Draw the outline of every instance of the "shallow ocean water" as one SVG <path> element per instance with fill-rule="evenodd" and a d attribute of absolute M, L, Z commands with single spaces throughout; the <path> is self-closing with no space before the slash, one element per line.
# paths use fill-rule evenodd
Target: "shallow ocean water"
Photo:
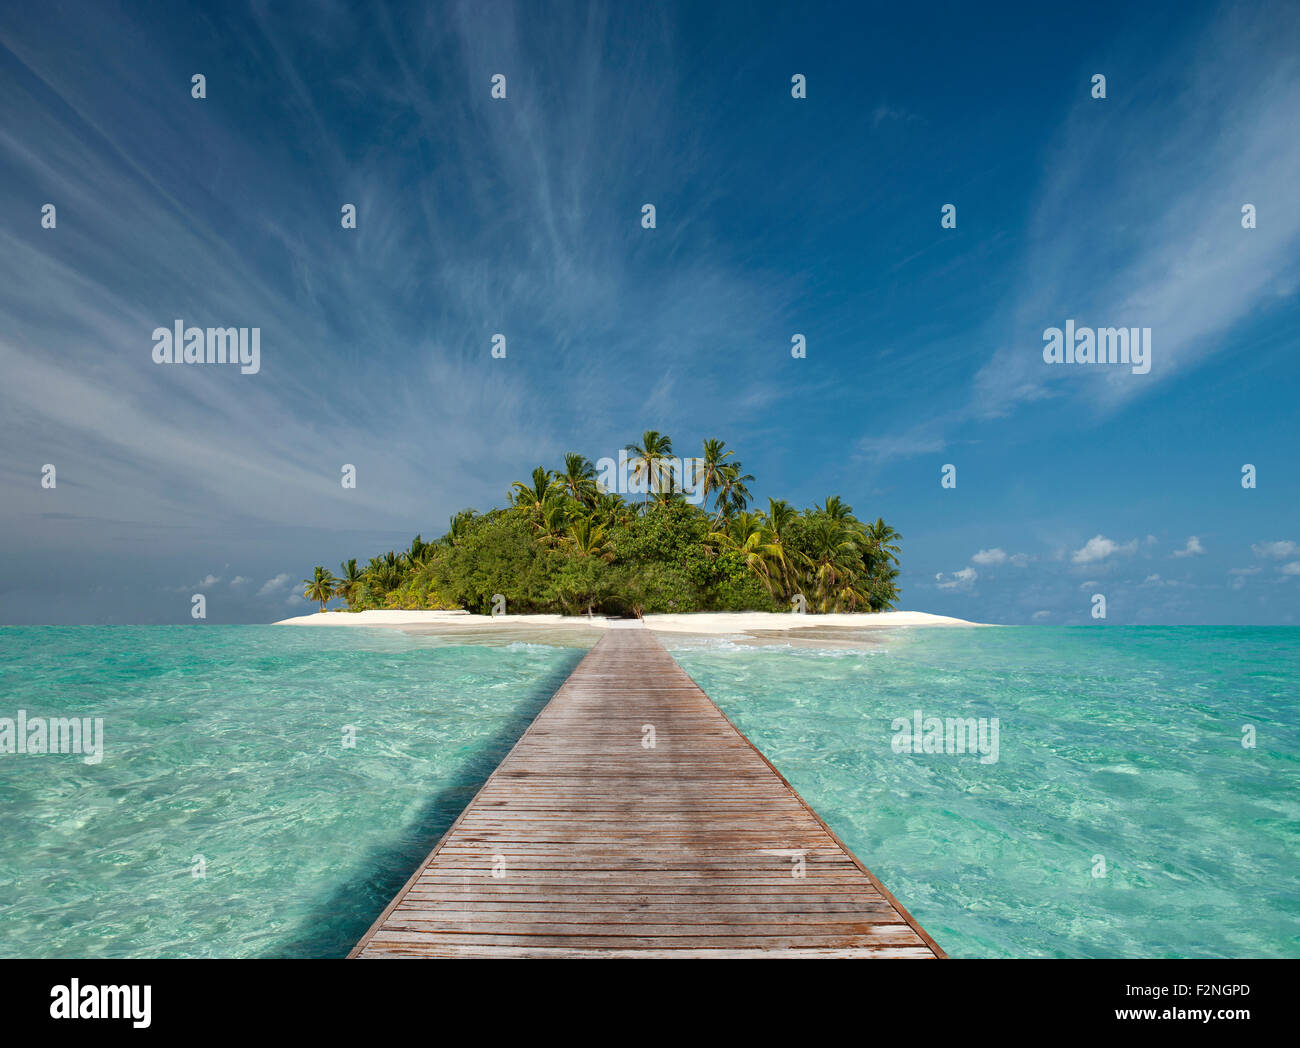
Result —
<path fill-rule="evenodd" d="M 0 630 L 0 716 L 104 716 L 105 760 L 89 767 L 76 755 L 0 755 L 0 952 L 5 956 L 343 956 L 359 938 L 582 656 L 582 649 L 529 645 L 449 645 L 384 629 L 299 629 L 266 626 L 148 627 L 13 627 Z M 347 725 L 356 729 L 354 748 L 342 745 Z M 201 855 L 204 877 L 193 876 Z"/>
<path fill-rule="evenodd" d="M 957 956 L 1299 956 L 1300 733 L 1296 711 L 1300 628 L 1041 628 L 985 629 L 903 629 L 872 633 L 860 646 L 752 646 L 719 639 L 665 637 L 669 650 L 950 954 Z M 103 716 L 106 758 L 88 766 L 76 755 L 0 754 L 0 955 L 9 956 L 341 956 L 355 942 L 584 653 L 582 649 L 539 643 L 477 644 L 387 630 L 205 627 L 9 627 L 0 629 L 0 717 Z M 893 720 L 923 716 L 999 718 L 998 761 L 981 764 L 977 754 L 895 753 Z M 1243 725 L 1256 730 L 1255 748 L 1241 746 Z M 347 726 L 356 729 L 356 747 L 342 745 Z"/>
<path fill-rule="evenodd" d="M 708 641 L 667 645 L 683 666 L 953 957 L 1300 956 L 1300 695 L 1300 629 L 1216 627 L 892 629 L 870 651 L 761 650 Z M 912 719 L 919 708 L 925 717 L 999 719 L 997 763 L 981 763 L 978 755 L 894 752 L 894 718 Z M 1255 748 L 1242 747 L 1245 725 L 1255 728 Z"/>

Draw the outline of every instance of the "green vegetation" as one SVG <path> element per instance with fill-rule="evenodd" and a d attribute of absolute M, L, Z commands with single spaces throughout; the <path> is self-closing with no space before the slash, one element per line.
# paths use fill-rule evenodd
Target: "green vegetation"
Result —
<path fill-rule="evenodd" d="M 690 486 L 713 511 L 692 504 L 673 477 L 671 440 L 650 430 L 627 449 L 631 474 L 645 491 L 639 502 L 602 489 L 591 461 L 575 452 L 566 455 L 561 470 L 534 469 L 529 479 L 512 485 L 508 506 L 483 514 L 471 509 L 454 515 L 446 535 L 432 543 L 417 535 L 408 549 L 375 556 L 360 570 L 355 559 L 342 562 L 340 578 L 320 566 L 305 583 L 305 596 L 324 607 L 331 597 L 345 600 L 349 609 L 462 609 L 489 614 L 496 594 L 503 595 L 509 613 L 615 614 L 678 613 L 702 611 L 788 611 L 797 594 L 803 594 L 808 612 L 883 611 L 896 603 L 900 535 L 882 521 L 861 522 L 838 496 L 829 496 L 821 506 L 797 510 L 784 500 L 768 499 L 767 510 L 749 509 L 751 477 L 721 440 L 706 440 Z"/>
<path fill-rule="evenodd" d="M 324 612 L 327 604 L 333 597 L 339 595 L 338 580 L 325 568 L 318 566 L 314 570 L 313 578 L 302 580 L 305 586 L 304 597 L 320 604 L 320 610 Z"/>

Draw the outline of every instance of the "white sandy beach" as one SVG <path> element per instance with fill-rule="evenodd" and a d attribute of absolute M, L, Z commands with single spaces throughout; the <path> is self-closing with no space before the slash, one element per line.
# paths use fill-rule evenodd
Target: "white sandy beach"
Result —
<path fill-rule="evenodd" d="M 330 611 L 288 618 L 274 624 L 300 626 L 354 626 L 462 630 L 469 629 L 536 628 L 545 629 L 550 627 L 598 629 L 647 627 L 657 632 L 715 636 L 742 635 L 767 632 L 809 629 L 860 629 L 947 626 L 979 626 L 986 625 L 956 618 L 911 611 L 815 614 L 749 612 L 735 613 L 700 613 L 673 615 L 646 615 L 643 620 L 552 615 L 478 615 L 460 611 L 431 611 L 369 610 L 360 612 Z"/>

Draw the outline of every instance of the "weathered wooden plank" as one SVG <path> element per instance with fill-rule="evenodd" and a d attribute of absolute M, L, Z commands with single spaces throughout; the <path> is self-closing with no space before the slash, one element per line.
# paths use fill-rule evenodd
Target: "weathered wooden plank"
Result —
<path fill-rule="evenodd" d="M 666 914 L 520 910 L 491 912 L 430 910 L 408 911 L 403 907 L 400 918 L 391 918 L 385 930 L 459 930 L 476 933 L 494 932 L 509 934 L 549 932 L 575 934 L 613 934 L 616 930 L 640 935 L 719 934 L 748 934 L 781 935 L 826 931 L 849 932 L 881 929 L 889 923 L 887 917 L 877 912 L 804 913 L 759 915 L 711 912 L 707 914 L 677 913 Z M 906 925 L 895 921 L 893 927 L 915 938 L 915 933 Z"/>
<path fill-rule="evenodd" d="M 712 921 L 711 914 L 722 914 L 724 923 L 730 914 L 754 919 L 766 914 L 793 914 L 812 917 L 831 914 L 890 913 L 893 908 L 880 897 L 873 901 L 827 902 L 814 903 L 800 898 L 783 897 L 775 902 L 756 903 L 744 901 L 703 903 L 692 899 L 670 903 L 631 903 L 625 900 L 595 902 L 588 898 L 544 899 L 523 898 L 512 903 L 490 898 L 463 900 L 452 897 L 417 897 L 408 894 L 409 908 L 403 907 L 403 913 L 414 918 L 424 919 L 443 914 L 516 914 L 526 917 L 536 914 L 562 915 L 575 918 L 583 917 L 604 920 L 603 914 L 627 915 L 641 911 L 655 915 L 680 917 L 685 924 Z"/>
<path fill-rule="evenodd" d="M 673 660 L 648 630 L 610 629 L 575 670 L 353 951 L 356 957 L 942 957 L 937 945 Z"/>
<path fill-rule="evenodd" d="M 379 943 L 364 953 L 367 958 L 482 958 L 593 959 L 629 958 L 648 959 L 684 958 L 719 959 L 746 959 L 757 957 L 777 959 L 858 958 L 928 959 L 936 956 L 930 947 L 870 946 L 845 949 L 823 948 L 693 948 L 625 949 L 605 947 L 576 948 L 568 947 L 541 947 L 529 945 L 503 947 L 480 944 L 466 946 L 441 943 Z"/>
<path fill-rule="evenodd" d="M 859 930 L 843 933 L 798 934 L 798 930 L 773 934 L 716 934 L 642 935 L 615 933 L 606 928 L 599 931 L 583 930 L 568 935 L 550 932 L 529 934 L 519 928 L 507 934 L 458 931 L 439 929 L 406 931 L 400 928 L 387 928 L 373 939 L 380 944 L 419 944 L 433 937 L 449 945 L 476 946 L 556 946 L 572 948 L 661 948 L 672 946 L 697 948 L 712 947 L 746 947 L 759 950 L 792 947 L 850 948 L 869 945 L 910 946 L 923 945 L 912 928 L 902 925 L 865 925 Z"/>

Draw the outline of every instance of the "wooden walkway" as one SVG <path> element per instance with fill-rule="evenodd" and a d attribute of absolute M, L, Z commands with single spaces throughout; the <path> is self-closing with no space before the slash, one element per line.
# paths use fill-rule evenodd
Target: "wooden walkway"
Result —
<path fill-rule="evenodd" d="M 351 957 L 943 957 L 943 952 L 668 654 L 649 629 L 611 628 L 581 662 L 354 950 Z"/>

